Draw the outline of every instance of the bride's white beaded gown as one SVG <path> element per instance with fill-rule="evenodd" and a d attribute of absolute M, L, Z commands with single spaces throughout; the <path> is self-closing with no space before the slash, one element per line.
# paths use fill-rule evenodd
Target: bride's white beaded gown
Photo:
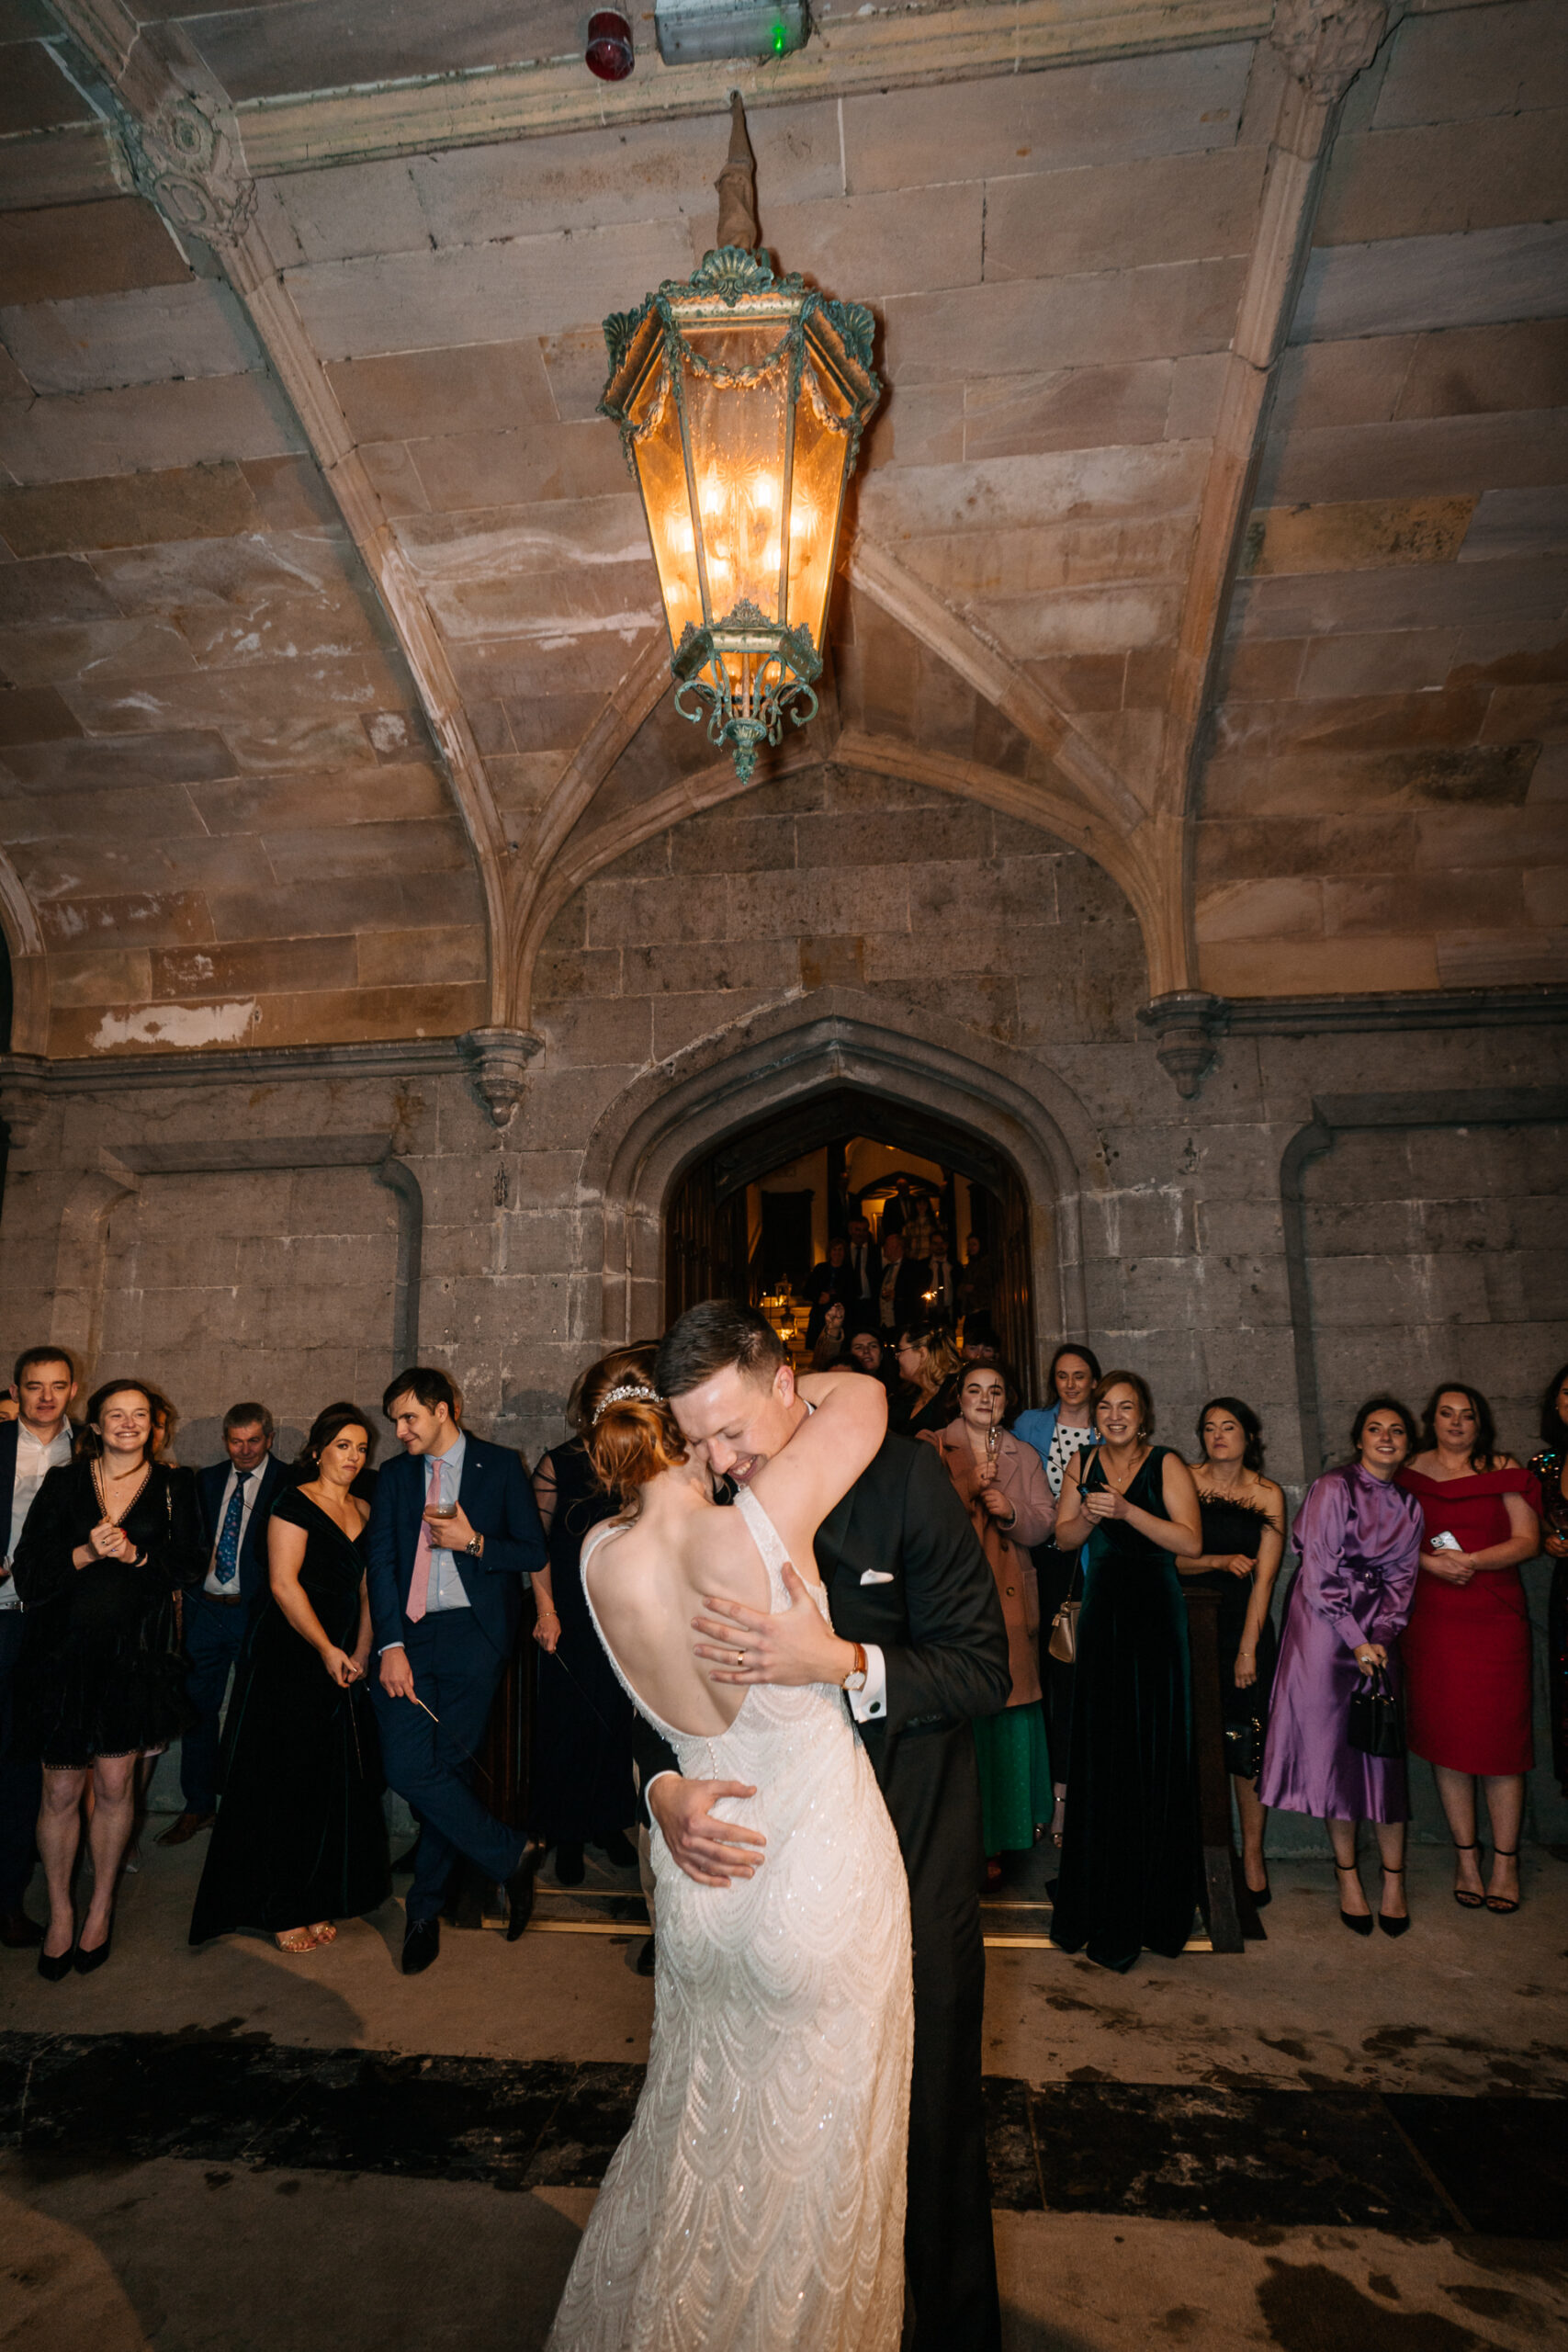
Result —
<path fill-rule="evenodd" d="M 654 1829 L 659 1960 L 649 2067 L 632 2127 L 613 2159 L 570 2277 L 546 2352 L 897 2352 L 903 2320 L 906 2161 L 912 2012 L 908 1887 L 899 1849 L 870 1765 L 837 1689 L 750 1687 L 731 1729 L 712 1740 L 684 1734 L 656 1718 L 621 1676 L 632 1700 L 674 1747 L 684 1775 L 755 1784 L 758 1796 L 722 1810 L 766 1833 L 766 1861 L 751 1880 L 703 1887 L 682 1873 Z M 773 1611 L 787 1609 L 784 1544 L 757 1499 L 742 1488 L 736 1501 L 766 1566 Z M 617 1532 L 610 1526 L 590 1536 L 582 1564 Z"/>

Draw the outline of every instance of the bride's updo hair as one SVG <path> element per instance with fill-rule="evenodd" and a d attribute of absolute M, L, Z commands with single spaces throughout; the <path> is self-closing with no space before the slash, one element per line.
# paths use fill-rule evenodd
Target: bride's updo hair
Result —
<path fill-rule="evenodd" d="M 669 1407 L 656 1390 L 652 1373 L 658 1344 L 651 1342 L 614 1351 L 583 1374 L 569 1399 L 569 1417 L 582 1435 L 595 1479 L 604 1490 L 629 1503 L 657 1475 L 687 1460 L 687 1449 Z"/>

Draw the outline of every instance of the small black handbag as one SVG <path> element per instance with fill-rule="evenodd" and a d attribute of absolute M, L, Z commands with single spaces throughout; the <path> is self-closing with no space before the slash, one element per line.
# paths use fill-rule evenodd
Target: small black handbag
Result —
<path fill-rule="evenodd" d="M 1348 1744 L 1353 1749 L 1374 1758 L 1399 1758 L 1405 1755 L 1405 1739 L 1400 1702 L 1390 1687 L 1384 1670 L 1380 1667 L 1364 1679 L 1349 1699 Z"/>

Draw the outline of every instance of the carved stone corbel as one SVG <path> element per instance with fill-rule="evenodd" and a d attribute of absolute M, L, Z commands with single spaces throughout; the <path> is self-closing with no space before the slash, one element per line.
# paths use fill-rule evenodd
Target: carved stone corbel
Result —
<path fill-rule="evenodd" d="M 48 1062 L 43 1056 L 8 1055 L 0 1059 L 0 1120 L 4 1120 L 10 1149 L 16 1153 L 27 1150 L 48 1106 L 47 1084 Z"/>
<path fill-rule="evenodd" d="M 57 12 L 78 44 L 102 71 L 136 183 L 177 231 L 188 232 L 221 250 L 240 242 L 255 213 L 256 191 L 225 89 L 178 24 L 141 24 L 117 0 L 62 0 Z"/>
<path fill-rule="evenodd" d="M 122 126 L 137 183 L 176 227 L 197 235 L 215 247 L 227 248 L 241 241 L 255 211 L 256 186 L 244 166 L 231 117 L 196 91 L 171 91 L 146 121 L 128 113 Z"/>
<path fill-rule="evenodd" d="M 1224 1001 L 1204 990 L 1181 990 L 1162 995 L 1138 1010 L 1137 1022 L 1157 1037 L 1156 1057 L 1171 1077 L 1180 1099 L 1190 1102 L 1198 1096 L 1202 1081 L 1218 1058 L 1217 1034 L 1224 1021 Z"/>
<path fill-rule="evenodd" d="M 487 1026 L 465 1033 L 460 1041 L 477 1091 L 484 1102 L 492 1123 L 500 1129 L 508 1126 L 525 1093 L 527 1067 L 542 1047 L 543 1040 L 532 1031 L 502 1026 Z"/>
<path fill-rule="evenodd" d="M 1269 40 L 1291 74 L 1313 100 L 1327 109 L 1338 105 L 1357 74 L 1370 63 L 1387 33 L 1403 17 L 1407 0 L 1277 0 Z"/>

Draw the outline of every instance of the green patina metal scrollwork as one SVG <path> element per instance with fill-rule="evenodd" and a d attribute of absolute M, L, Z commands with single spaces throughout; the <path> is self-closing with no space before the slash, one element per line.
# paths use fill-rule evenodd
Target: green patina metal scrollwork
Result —
<path fill-rule="evenodd" d="M 785 716 L 796 729 L 808 723 L 819 707 L 815 686 L 823 668 L 807 628 L 781 629 L 749 599 L 741 599 L 715 628 L 700 630 L 688 622 L 673 658 L 674 707 L 691 724 L 706 724 L 706 735 L 716 750 L 729 750 L 740 783 L 750 783 L 761 745 L 781 742 Z M 743 707 L 737 705 L 723 651 L 739 652 L 750 662 L 749 695 Z"/>

